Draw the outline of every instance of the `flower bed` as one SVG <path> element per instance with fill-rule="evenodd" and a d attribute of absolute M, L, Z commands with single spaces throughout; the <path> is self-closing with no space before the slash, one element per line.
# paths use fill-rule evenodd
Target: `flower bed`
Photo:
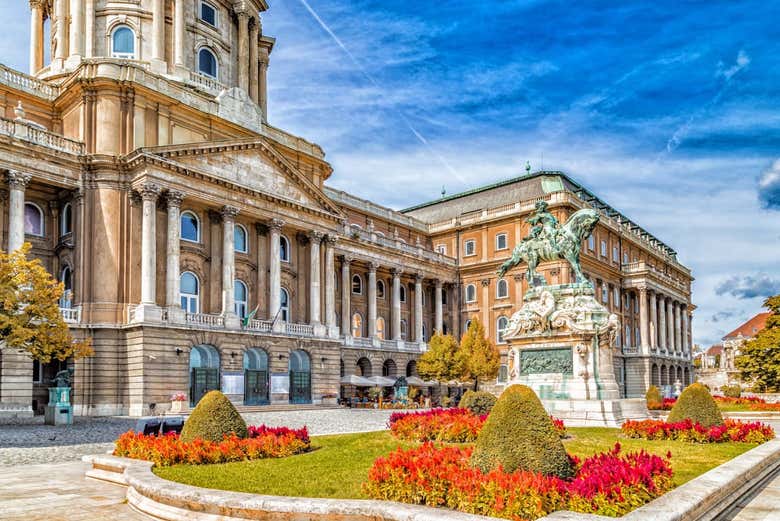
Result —
<path fill-rule="evenodd" d="M 642 438 L 650 440 L 677 440 L 701 443 L 739 442 L 750 443 L 763 443 L 774 438 L 774 430 L 769 426 L 756 422 L 743 422 L 727 419 L 723 425 L 706 428 L 698 423 L 693 423 L 689 418 L 681 422 L 671 423 L 657 420 L 627 421 L 621 427 L 623 433 L 627 436 L 633 438 Z"/>
<path fill-rule="evenodd" d="M 674 398 L 664 398 L 662 402 L 648 402 L 647 406 L 649 410 L 665 410 L 667 411 L 672 409 L 677 400 Z"/>
<path fill-rule="evenodd" d="M 191 464 L 209 464 L 268 458 L 282 458 L 310 450 L 310 444 L 307 429 L 292 430 L 285 427 L 269 428 L 263 425 L 258 427 L 249 427 L 250 437 L 243 440 L 234 435 L 227 436 L 220 442 L 207 441 L 199 439 L 189 442 L 182 442 L 177 433 L 170 433 L 162 436 L 146 435 L 129 431 L 119 436 L 113 455 L 118 456 L 152 461 L 158 466 L 168 466 L 182 463 Z"/>
<path fill-rule="evenodd" d="M 672 489 L 672 470 L 668 459 L 642 452 L 621 455 L 619 443 L 612 451 L 596 455 L 582 461 L 570 456 L 577 467 L 576 476 L 570 481 L 525 471 L 511 473 L 495 470 L 486 474 L 468 465 L 473 448 L 449 447 L 436 448 L 431 442 L 407 451 L 399 449 L 385 457 L 378 458 L 369 472 L 369 480 L 364 486 L 365 492 L 373 498 L 450 508 L 469 513 L 520 520 L 533 520 L 557 510 L 569 510 L 615 516 L 624 514 Z"/>
<path fill-rule="evenodd" d="M 452 443 L 464 443 L 476 441 L 478 435 L 488 415 L 475 415 L 467 409 L 455 408 L 449 409 L 435 409 L 424 411 L 392 414 L 388 421 L 391 432 L 394 436 L 400 439 L 419 442 L 434 441 Z M 563 421 L 551 416 L 555 429 L 562 438 L 566 435 L 565 427 Z"/>
<path fill-rule="evenodd" d="M 768 403 L 762 398 L 753 396 L 747 397 L 738 397 L 740 398 L 721 396 L 713 396 L 713 399 L 721 406 L 727 407 L 732 406 L 745 406 L 746 410 L 755 411 L 780 411 L 780 403 Z M 648 410 L 671 410 L 677 401 L 676 398 L 664 398 L 662 403 L 652 402 L 648 402 Z"/>

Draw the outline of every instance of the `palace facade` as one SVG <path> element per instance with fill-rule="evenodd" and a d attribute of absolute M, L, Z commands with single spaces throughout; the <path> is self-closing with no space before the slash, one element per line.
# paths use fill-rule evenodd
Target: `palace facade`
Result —
<path fill-rule="evenodd" d="M 484 321 L 492 339 L 501 346 L 501 331 L 526 289 L 518 273 L 500 282 L 494 272 L 528 230 L 525 220 L 537 200 L 545 199 L 560 220 L 584 205 L 601 210 L 602 222 L 585 249 L 584 265 L 603 299 L 621 318 L 626 329 L 617 346 L 625 395 L 641 395 L 649 384 L 690 380 L 690 271 L 678 262 L 674 251 L 561 172 L 539 172 L 398 212 L 326 186 L 333 171 L 319 146 L 268 124 L 266 73 L 275 41 L 261 29 L 266 0 L 31 0 L 30 75 L 0 65 L 0 173 L 6 184 L 0 189 L 0 248 L 12 251 L 29 241 L 32 252 L 67 288 L 60 307 L 75 336 L 93 338 L 95 356 L 76 361 L 73 397 L 76 415 L 147 414 L 168 409 L 172 392 L 184 392 L 192 405 L 209 389 L 223 389 L 237 404 L 327 403 L 340 394 L 340 377 L 346 374 L 396 376 L 416 374 L 415 364 L 433 330 L 460 334 L 474 315 Z M 0 349 L 0 413 L 22 416 L 42 409 L 55 367 L 41 366 L 20 353 Z M 541 269 L 551 283 L 568 282 L 570 275 L 564 263 L 550 263 Z"/>

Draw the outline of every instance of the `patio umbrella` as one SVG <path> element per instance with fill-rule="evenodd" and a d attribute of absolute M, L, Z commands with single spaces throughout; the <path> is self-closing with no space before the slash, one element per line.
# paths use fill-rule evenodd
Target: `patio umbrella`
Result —
<path fill-rule="evenodd" d="M 418 387 L 433 387 L 439 384 L 435 381 L 424 381 L 420 378 L 415 376 L 406 377 L 406 382 L 407 380 L 408 385 Z"/>
<path fill-rule="evenodd" d="M 372 386 L 387 387 L 393 387 L 396 380 L 393 378 L 384 377 L 380 376 L 373 376 L 365 379 L 370 381 Z"/>
<path fill-rule="evenodd" d="M 349 375 L 341 378 L 340 383 L 343 385 L 352 385 L 360 387 L 371 387 L 375 386 L 375 383 L 367 378 L 361 376 L 355 375 Z"/>

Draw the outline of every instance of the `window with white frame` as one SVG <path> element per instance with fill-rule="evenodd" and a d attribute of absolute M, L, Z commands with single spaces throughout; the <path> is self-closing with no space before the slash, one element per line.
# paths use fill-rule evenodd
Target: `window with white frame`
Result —
<path fill-rule="evenodd" d="M 241 224 L 236 224 L 234 230 L 234 248 L 236 252 L 247 253 L 248 249 L 248 235 L 246 230 Z"/>
<path fill-rule="evenodd" d="M 381 280 L 377 280 L 376 293 L 377 298 L 380 299 L 385 299 L 385 284 L 384 280 L 379 279 Z"/>
<path fill-rule="evenodd" d="M 613 302 L 618 309 L 621 301 L 620 296 L 620 291 L 618 287 L 614 287 L 613 298 Z"/>
<path fill-rule="evenodd" d="M 218 79 L 218 61 L 215 54 L 209 48 L 201 48 L 198 53 L 198 71 L 199 73 L 214 79 Z"/>
<path fill-rule="evenodd" d="M 507 233 L 498 233 L 495 238 L 495 247 L 496 251 L 508 249 Z"/>
<path fill-rule="evenodd" d="M 464 256 L 471 256 L 476 254 L 476 244 L 475 240 L 471 239 L 470 240 L 466 240 L 464 243 Z"/>
<path fill-rule="evenodd" d="M 31 235 L 40 237 L 44 237 L 44 214 L 40 207 L 34 203 L 28 202 L 24 204 L 24 230 L 26 235 Z"/>
<path fill-rule="evenodd" d="M 508 298 L 509 295 L 508 282 L 506 279 L 499 279 L 496 286 L 496 298 L 499 299 Z"/>
<path fill-rule="evenodd" d="M 119 25 L 114 28 L 111 34 L 111 55 L 113 58 L 124 59 L 135 59 L 135 33 L 131 28 L 125 25 Z"/>
<path fill-rule="evenodd" d="M 613 262 L 617 263 L 620 261 L 619 248 L 618 246 L 613 246 Z"/>
<path fill-rule="evenodd" d="M 241 318 L 246 318 L 248 311 L 248 292 L 246 284 L 239 280 L 235 280 L 234 285 L 234 305 L 235 313 Z"/>
<path fill-rule="evenodd" d="M 284 236 L 280 236 L 280 260 L 284 262 L 290 262 L 290 244 L 288 239 Z"/>
<path fill-rule="evenodd" d="M 59 307 L 62 308 L 68 309 L 72 308 L 72 297 L 73 299 L 72 290 L 72 272 L 70 266 L 65 265 L 60 272 L 60 282 L 64 285 L 64 290 L 59 302 Z"/>
<path fill-rule="evenodd" d="M 200 242 L 200 223 L 199 219 L 195 213 L 191 211 L 185 211 L 181 213 L 180 222 L 180 236 L 182 240 L 196 243 Z"/>
<path fill-rule="evenodd" d="M 600 253 L 602 257 L 606 257 L 607 255 L 607 244 L 606 240 L 602 240 L 600 243 Z"/>
<path fill-rule="evenodd" d="M 72 206 L 69 202 L 64 205 L 60 214 L 60 235 L 63 236 L 72 233 Z"/>
<path fill-rule="evenodd" d="M 466 286 L 465 291 L 465 299 L 467 303 L 475 302 L 476 300 L 476 287 L 474 284 L 470 284 Z"/>
<path fill-rule="evenodd" d="M 626 345 L 630 346 L 631 344 L 631 328 L 628 324 L 625 327 L 625 339 Z"/>
<path fill-rule="evenodd" d="M 607 304 L 609 299 L 608 292 L 608 287 L 606 283 L 602 283 L 601 288 L 601 298 L 603 303 Z"/>
<path fill-rule="evenodd" d="M 186 312 L 191 313 L 199 313 L 199 281 L 196 275 L 190 272 L 183 272 L 180 277 L 180 301 L 182 309 Z"/>
<path fill-rule="evenodd" d="M 201 0 L 200 7 L 199 18 L 203 21 L 212 26 L 216 28 L 218 25 L 218 12 L 215 6 L 207 2 Z"/>
<path fill-rule="evenodd" d="M 385 340 L 386 336 L 385 332 L 386 326 L 385 320 L 382 316 L 378 316 L 376 320 L 376 335 L 379 340 Z"/>
<path fill-rule="evenodd" d="M 407 321 L 403 318 L 400 322 L 400 332 L 401 340 L 407 340 L 408 330 Z"/>
<path fill-rule="evenodd" d="M 288 290 L 285 288 L 281 288 L 280 295 L 280 302 L 279 319 L 285 322 L 289 322 L 290 316 L 290 299 Z"/>
<path fill-rule="evenodd" d="M 639 345 L 640 341 L 640 328 L 638 327 L 636 327 L 634 331 L 634 337 L 636 346 L 637 345 Z"/>
<path fill-rule="evenodd" d="M 472 322 L 472 320 L 470 319 L 466 321 L 464 325 L 464 332 L 468 332 L 469 329 Z"/>
<path fill-rule="evenodd" d="M 506 316 L 502 316 L 498 318 L 496 326 L 496 334 L 498 343 L 505 343 L 504 335 L 508 326 L 508 320 Z"/>
<path fill-rule="evenodd" d="M 363 293 L 363 282 L 361 277 L 357 274 L 352 276 L 352 280 L 351 293 L 359 295 Z"/>
<path fill-rule="evenodd" d="M 629 262 L 629 254 L 626 252 L 624 252 L 623 257 L 623 264 L 628 264 Z"/>
<path fill-rule="evenodd" d="M 590 251 L 594 251 L 595 249 L 595 239 L 593 235 L 590 235 L 588 238 L 588 248 Z"/>

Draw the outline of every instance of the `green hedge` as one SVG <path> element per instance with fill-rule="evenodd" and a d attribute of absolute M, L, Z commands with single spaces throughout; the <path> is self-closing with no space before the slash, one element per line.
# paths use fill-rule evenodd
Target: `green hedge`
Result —
<path fill-rule="evenodd" d="M 489 414 L 497 400 L 496 396 L 491 393 L 484 391 L 477 391 L 467 390 L 460 400 L 459 407 L 467 409 L 477 415 Z"/>
<path fill-rule="evenodd" d="M 663 402 L 663 396 L 659 388 L 655 385 L 651 385 L 648 389 L 646 393 L 646 403 L 651 404 L 655 403 L 659 404 Z"/>
<path fill-rule="evenodd" d="M 670 423 L 674 423 L 689 419 L 700 424 L 705 427 L 709 427 L 723 424 L 723 417 L 716 403 L 705 386 L 699 383 L 694 383 L 686 388 L 681 394 L 671 411 L 667 420 Z"/>
<path fill-rule="evenodd" d="M 186 421 L 181 434 L 182 441 L 188 442 L 197 439 L 216 441 L 221 441 L 226 434 L 234 433 L 240 438 L 248 438 L 248 432 L 247 425 L 236 409 L 224 394 L 219 391 L 215 390 L 206 394 L 200 401 Z"/>

